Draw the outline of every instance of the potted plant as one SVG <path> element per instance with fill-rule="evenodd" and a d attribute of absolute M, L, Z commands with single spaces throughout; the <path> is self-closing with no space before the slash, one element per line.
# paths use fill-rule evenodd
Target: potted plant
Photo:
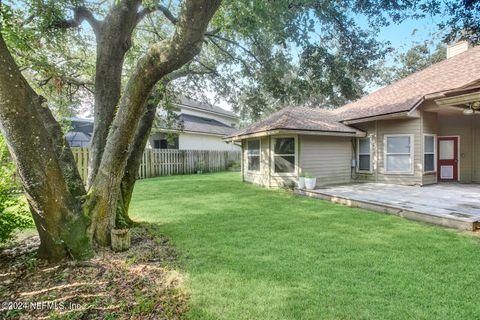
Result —
<path fill-rule="evenodd" d="M 316 183 L 316 177 L 308 173 L 305 173 L 305 186 L 307 190 L 311 190 L 315 189 Z"/>
<path fill-rule="evenodd" d="M 301 189 L 305 189 L 305 172 L 304 174 L 303 172 L 299 174 L 298 183 L 298 188 Z"/>

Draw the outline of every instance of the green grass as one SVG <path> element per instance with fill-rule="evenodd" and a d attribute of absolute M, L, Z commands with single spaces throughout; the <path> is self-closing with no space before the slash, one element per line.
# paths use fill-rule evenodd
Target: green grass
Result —
<path fill-rule="evenodd" d="M 242 183 L 237 172 L 206 175 L 167 177 L 138 181 L 131 210 L 134 219 L 161 225 L 162 232 L 169 237 L 176 246 L 180 255 L 180 263 L 187 276 L 185 287 L 191 296 L 189 318 L 198 319 L 452 319 L 474 319 L 480 314 L 480 291 L 477 286 L 480 275 L 480 243 L 478 238 L 470 234 L 410 221 L 400 218 L 291 195 L 283 191 L 273 191 Z"/>

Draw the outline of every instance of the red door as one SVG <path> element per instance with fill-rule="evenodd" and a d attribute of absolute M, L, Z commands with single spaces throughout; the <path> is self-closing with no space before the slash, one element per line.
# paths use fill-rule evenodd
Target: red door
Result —
<path fill-rule="evenodd" d="M 439 181 L 458 181 L 458 137 L 438 137 L 438 153 L 437 172 Z"/>

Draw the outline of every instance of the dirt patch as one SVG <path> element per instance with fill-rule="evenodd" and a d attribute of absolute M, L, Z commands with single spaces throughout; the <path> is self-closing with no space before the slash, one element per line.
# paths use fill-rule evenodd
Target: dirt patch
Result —
<path fill-rule="evenodd" d="M 95 257 L 87 261 L 50 264 L 36 258 L 36 249 L 39 243 L 38 236 L 31 236 L 2 250 L 0 254 L 0 318 L 5 319 L 179 319 L 186 311 L 186 296 L 180 291 L 179 286 L 182 282 L 182 275 L 176 271 L 176 251 L 166 238 L 160 236 L 157 227 L 149 225 L 142 225 L 132 229 L 132 247 L 128 251 L 117 253 L 107 249 L 99 250 Z"/>

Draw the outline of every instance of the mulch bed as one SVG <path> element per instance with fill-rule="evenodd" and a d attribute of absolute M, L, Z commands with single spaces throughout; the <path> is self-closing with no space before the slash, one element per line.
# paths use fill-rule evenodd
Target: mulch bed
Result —
<path fill-rule="evenodd" d="M 0 253 L 0 319 L 179 319 L 187 311 L 186 296 L 179 288 L 182 282 L 182 275 L 176 269 L 176 252 L 166 238 L 158 236 L 158 231 L 154 226 L 142 225 L 132 229 L 132 247 L 127 251 L 119 253 L 106 249 L 98 250 L 96 256 L 90 260 L 77 262 L 67 262 L 52 264 L 36 258 L 36 249 L 39 243 L 38 236 L 32 236 L 3 249 Z"/>

